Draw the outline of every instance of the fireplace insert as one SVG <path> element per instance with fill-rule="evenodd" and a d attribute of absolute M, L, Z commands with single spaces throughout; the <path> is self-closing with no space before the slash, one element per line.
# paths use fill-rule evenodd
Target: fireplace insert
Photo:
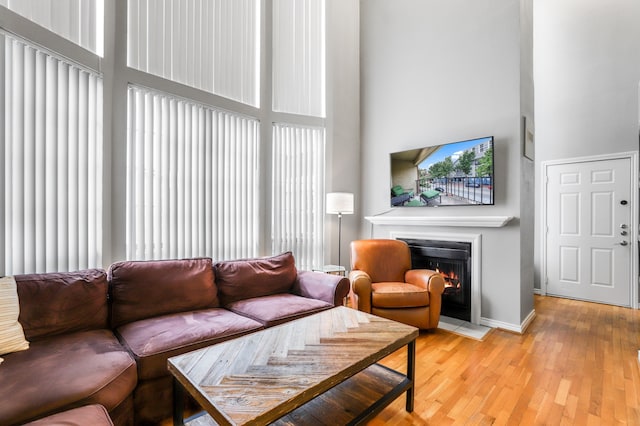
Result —
<path fill-rule="evenodd" d="M 411 251 L 412 269 L 429 269 L 434 270 L 442 274 L 445 280 L 445 288 L 442 297 L 442 304 L 441 315 L 471 322 L 471 243 L 464 242 L 398 238 L 409 245 Z"/>

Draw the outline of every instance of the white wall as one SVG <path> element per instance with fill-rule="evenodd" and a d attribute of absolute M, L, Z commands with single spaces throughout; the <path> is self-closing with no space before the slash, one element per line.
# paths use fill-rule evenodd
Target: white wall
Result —
<path fill-rule="evenodd" d="M 326 192 L 350 192 L 355 194 L 355 215 L 343 215 L 342 224 L 341 249 L 341 265 L 348 267 L 349 261 L 349 242 L 358 238 L 360 207 L 360 157 L 360 83 L 360 72 L 359 51 L 360 47 L 359 0 L 327 0 L 327 25 L 331 27 L 327 44 L 327 85 L 328 89 L 327 96 L 327 126 L 330 130 L 327 135 L 326 170 Z M 338 219 L 336 215 L 327 215 L 325 222 L 326 226 L 325 251 L 325 264 L 338 264 Z"/>
<path fill-rule="evenodd" d="M 482 264 L 482 317 L 508 324 L 520 324 L 530 312 L 523 312 L 523 306 L 532 306 L 532 295 L 521 290 L 521 234 L 520 215 L 521 167 L 520 130 L 521 117 L 520 56 L 520 2 L 516 0 L 362 0 L 361 5 L 361 78 L 362 184 L 361 237 L 386 237 L 392 228 L 388 226 L 372 227 L 363 217 L 382 213 L 390 209 L 388 195 L 390 187 L 389 153 L 402 150 L 490 135 L 495 136 L 496 191 L 495 206 L 488 206 L 393 209 L 392 215 L 452 216 L 501 215 L 517 217 L 507 227 L 495 229 L 439 228 L 437 232 L 481 232 L 483 249 Z M 392 230 L 417 231 L 406 227 Z"/>
<path fill-rule="evenodd" d="M 534 291 L 535 273 L 534 257 L 535 253 L 534 241 L 535 237 L 535 168 L 534 159 L 522 156 L 521 165 L 520 214 L 521 221 L 520 286 L 522 295 L 530 294 Z M 520 48 L 520 101 L 521 113 L 529 122 L 530 129 L 535 132 L 535 114 L 534 107 L 535 97 L 533 53 L 534 40 L 533 29 L 533 0 L 520 0 Z M 520 302 L 522 315 L 534 310 L 532 297 L 522 297 Z M 521 131 L 524 138 L 524 122 Z M 522 151 L 525 145 L 521 144 Z"/>
<path fill-rule="evenodd" d="M 640 80 L 640 3 L 636 0 L 535 0 L 534 5 L 534 56 L 536 136 L 536 168 L 540 171 L 540 162 L 545 161 L 638 150 L 638 84 Z M 540 205 L 541 184 L 538 180 L 536 189 L 537 205 Z M 540 268 L 539 250 L 536 250 L 536 270 Z M 540 277 L 536 277 L 536 287 L 540 286 Z M 541 245 L 538 231 L 536 246 Z M 536 228 L 540 226 L 538 214 Z"/>
<path fill-rule="evenodd" d="M 536 159 L 540 161 L 635 150 L 638 150 L 638 84 L 640 80 L 640 3 L 636 0 L 535 0 L 534 5 L 536 108 Z"/>

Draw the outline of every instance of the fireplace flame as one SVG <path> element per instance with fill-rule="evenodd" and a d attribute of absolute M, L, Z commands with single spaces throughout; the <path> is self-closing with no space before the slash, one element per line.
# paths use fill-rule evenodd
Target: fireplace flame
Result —
<path fill-rule="evenodd" d="M 444 278 L 445 282 L 445 288 L 461 288 L 461 285 L 458 276 L 452 271 L 448 272 L 445 272 L 441 271 L 437 266 L 436 268 L 436 272 L 440 274 Z"/>

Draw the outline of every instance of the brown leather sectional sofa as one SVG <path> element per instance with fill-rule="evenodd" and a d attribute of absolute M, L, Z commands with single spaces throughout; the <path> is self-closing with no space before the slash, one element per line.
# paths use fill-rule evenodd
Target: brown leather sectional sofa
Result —
<path fill-rule="evenodd" d="M 28 350 L 5 355 L 0 372 L 0 425 L 21 424 L 80 406 L 98 404 L 105 407 L 115 425 L 152 424 L 171 416 L 172 384 L 167 368 L 167 358 L 333 307 L 342 303 L 349 290 L 349 282 L 346 278 L 317 272 L 297 271 L 291 252 L 268 258 L 215 262 L 208 258 L 156 261 L 128 261 L 115 263 L 106 271 L 97 269 L 65 273 L 36 274 L 16 276 L 20 306 L 20 322 L 30 343 Z"/>

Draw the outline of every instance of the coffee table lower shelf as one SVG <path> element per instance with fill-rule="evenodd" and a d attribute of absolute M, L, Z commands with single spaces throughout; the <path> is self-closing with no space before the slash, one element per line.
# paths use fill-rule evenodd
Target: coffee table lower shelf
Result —
<path fill-rule="evenodd" d="M 280 426 L 291 425 L 332 425 L 356 425 L 364 423 L 372 418 L 388 405 L 412 387 L 413 383 L 403 374 L 379 364 L 374 364 L 291 412 L 272 424 Z M 210 426 L 218 424 L 209 415 L 204 412 L 185 420 L 185 425 L 192 426 Z"/>

